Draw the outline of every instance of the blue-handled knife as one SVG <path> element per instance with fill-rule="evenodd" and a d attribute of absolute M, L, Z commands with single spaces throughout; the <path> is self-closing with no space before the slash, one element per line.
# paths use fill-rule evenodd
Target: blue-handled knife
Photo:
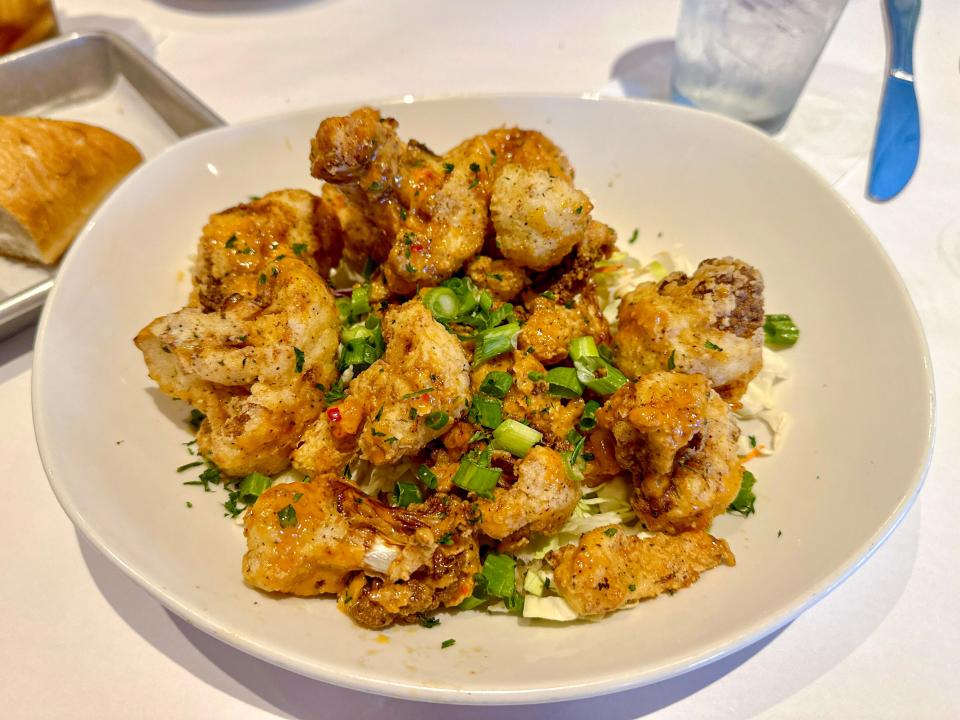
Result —
<path fill-rule="evenodd" d="M 913 63 L 913 41 L 921 4 L 920 0 L 884 0 L 889 27 L 889 51 L 888 70 L 874 144 L 868 190 L 868 196 L 875 200 L 886 201 L 897 195 L 912 177 L 918 160 L 920 143 L 919 111 L 914 86 Z"/>

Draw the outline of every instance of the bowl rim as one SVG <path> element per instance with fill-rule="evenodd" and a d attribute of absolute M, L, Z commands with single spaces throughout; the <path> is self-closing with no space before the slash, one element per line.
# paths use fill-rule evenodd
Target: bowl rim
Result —
<path fill-rule="evenodd" d="M 123 182 L 144 173 L 173 153 L 182 153 L 218 134 L 226 134 L 310 115 L 319 118 L 364 105 L 387 108 L 409 104 L 440 104 L 459 101 L 496 101 L 591 102 L 614 105 L 624 104 L 664 113 L 697 114 L 705 122 L 726 126 L 727 131 L 740 133 L 766 145 L 784 161 L 793 165 L 843 206 L 872 244 L 890 275 L 901 301 L 906 305 L 911 326 L 922 349 L 922 380 L 926 389 L 924 446 L 906 491 L 875 532 L 819 581 L 808 595 L 788 603 L 715 642 L 711 647 L 639 674 L 628 669 L 579 683 L 506 690 L 488 689 L 463 690 L 429 686 L 350 673 L 333 664 L 285 654 L 282 648 L 241 637 L 214 617 L 162 588 L 159 583 L 125 562 L 77 508 L 56 467 L 44 412 L 43 366 L 48 352 L 46 338 L 62 284 L 56 281 L 41 315 L 36 338 L 31 379 L 31 410 L 40 460 L 56 499 L 77 529 L 106 557 L 170 611 L 197 628 L 235 648 L 298 674 L 345 688 L 410 700 L 464 705 L 487 704 L 505 705 L 555 702 L 608 694 L 656 683 L 696 669 L 730 655 L 779 630 L 823 598 L 862 566 L 895 530 L 915 502 L 931 464 L 934 446 L 936 410 L 934 378 L 929 347 L 918 313 L 901 276 L 884 247 L 849 204 L 819 173 L 768 135 L 747 124 L 693 108 L 659 101 L 604 96 L 596 93 L 570 94 L 544 93 L 448 93 L 416 97 L 409 95 L 369 101 L 340 102 L 252 119 L 239 123 L 201 131 L 167 148 L 131 173 Z M 109 211 L 117 194 L 112 193 L 81 230 L 62 263 L 60 274 L 69 273 L 77 258 L 74 248 L 82 246 L 101 215 Z"/>

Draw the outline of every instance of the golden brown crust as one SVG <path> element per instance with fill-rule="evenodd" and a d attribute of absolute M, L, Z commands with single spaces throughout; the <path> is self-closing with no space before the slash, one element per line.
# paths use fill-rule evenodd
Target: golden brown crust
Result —
<path fill-rule="evenodd" d="M 57 260 L 101 201 L 142 159 L 140 152 L 130 143 L 101 128 L 80 123 L 23 117 L 0 117 L 0 253 L 51 264 Z"/>

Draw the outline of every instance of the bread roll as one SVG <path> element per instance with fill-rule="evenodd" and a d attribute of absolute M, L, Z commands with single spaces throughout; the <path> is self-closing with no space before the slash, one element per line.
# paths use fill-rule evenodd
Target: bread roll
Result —
<path fill-rule="evenodd" d="M 122 178 L 141 162 L 142 156 L 132 144 L 101 128 L 80 123 L 36 118 L 0 116 L 0 253 L 49 264 L 58 260 L 83 225 L 101 201 Z"/>

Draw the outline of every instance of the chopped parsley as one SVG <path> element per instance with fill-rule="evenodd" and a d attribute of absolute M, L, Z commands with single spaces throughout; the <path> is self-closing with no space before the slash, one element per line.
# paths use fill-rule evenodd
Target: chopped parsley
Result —
<path fill-rule="evenodd" d="M 400 397 L 401 400 L 405 400 L 414 398 L 419 397 L 430 392 L 435 390 L 435 388 L 431 386 L 432 387 L 425 387 L 406 394 Z"/>
<path fill-rule="evenodd" d="M 675 350 L 672 350 L 668 358 L 666 367 L 668 371 L 674 370 L 676 366 L 675 363 Z"/>
<path fill-rule="evenodd" d="M 199 466 L 203 465 L 205 463 L 202 461 L 195 461 L 179 466 L 176 470 L 177 473 L 181 473 L 188 469 Z"/>
<path fill-rule="evenodd" d="M 196 409 L 191 409 L 190 414 L 187 420 L 188 424 L 195 430 L 199 430 L 200 426 L 206 417 L 204 413 Z"/>
<path fill-rule="evenodd" d="M 714 351 L 721 352 L 724 350 L 719 346 L 710 341 L 705 341 L 704 347 L 708 349 Z"/>
<path fill-rule="evenodd" d="M 277 514 L 281 527 L 287 528 L 297 526 L 298 521 L 296 512 L 291 503 L 277 512 Z"/>
<path fill-rule="evenodd" d="M 237 241 L 237 237 L 234 233 L 225 243 L 225 247 L 232 250 L 235 246 Z"/>
<path fill-rule="evenodd" d="M 305 356 L 304 352 L 301 349 L 294 347 L 294 352 L 296 360 L 295 371 L 299 374 L 303 372 L 303 368 L 304 364 Z"/>
<path fill-rule="evenodd" d="M 610 527 L 605 530 L 604 533 L 607 537 L 612 537 L 616 535 L 618 531 L 619 530 L 615 527 Z"/>
<path fill-rule="evenodd" d="M 579 206 L 575 209 L 575 213 L 579 215 L 580 214 L 581 214 L 583 210 L 583 205 Z"/>
<path fill-rule="evenodd" d="M 295 255 L 299 256 L 303 254 L 307 249 L 307 243 L 295 243 L 292 245 L 292 249 Z"/>
<path fill-rule="evenodd" d="M 451 639 L 444 640 L 441 644 L 441 649 L 445 649 L 450 647 L 454 645 L 456 642 L 456 640 L 451 638 Z"/>
<path fill-rule="evenodd" d="M 634 229 L 628 240 L 628 244 L 633 244 L 637 241 L 639 233 L 638 227 Z"/>
<path fill-rule="evenodd" d="M 423 613 L 419 613 L 417 617 L 420 625 L 425 628 L 431 628 L 435 627 L 442 622 L 437 618 L 429 616 Z"/>
<path fill-rule="evenodd" d="M 446 174 L 448 174 L 452 173 L 455 167 L 454 164 L 450 163 L 444 163 L 443 167 Z"/>

